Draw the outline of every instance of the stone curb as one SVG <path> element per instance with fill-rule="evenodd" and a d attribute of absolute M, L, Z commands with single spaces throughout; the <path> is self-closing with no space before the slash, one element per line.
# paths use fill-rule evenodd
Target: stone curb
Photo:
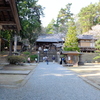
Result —
<path fill-rule="evenodd" d="M 30 72 L 27 76 L 22 82 L 17 85 L 17 87 L 21 87 L 25 85 L 30 78 L 31 76 L 34 72 L 36 68 L 36 66 L 34 69 L 30 71 Z"/>

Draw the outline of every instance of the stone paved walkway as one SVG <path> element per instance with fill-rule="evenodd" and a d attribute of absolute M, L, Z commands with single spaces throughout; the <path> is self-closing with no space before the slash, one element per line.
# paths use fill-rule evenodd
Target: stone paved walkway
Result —
<path fill-rule="evenodd" d="M 55 64 L 51 63 L 50 62 L 48 66 L 45 62 L 43 63 L 39 63 L 39 64 L 35 69 L 35 70 L 32 75 L 28 81 L 23 87 L 17 88 L 8 88 L 0 87 L 0 100 L 100 100 L 100 91 L 92 86 L 88 84 L 80 78 L 74 73 L 66 68 L 56 63 Z"/>

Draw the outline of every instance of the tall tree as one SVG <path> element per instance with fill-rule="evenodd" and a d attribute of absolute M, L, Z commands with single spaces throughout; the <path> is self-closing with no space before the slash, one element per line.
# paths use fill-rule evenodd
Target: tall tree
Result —
<path fill-rule="evenodd" d="M 96 16 L 100 15 L 100 3 L 97 4 L 91 4 L 86 7 L 82 8 L 79 13 L 78 15 L 79 17 L 79 21 L 81 25 L 82 29 L 83 34 L 85 32 L 86 32 L 91 29 L 92 26 L 98 23 L 98 20 L 96 19 L 100 18 Z"/>
<path fill-rule="evenodd" d="M 41 29 L 41 23 L 40 16 L 43 15 L 43 9 L 41 5 L 37 5 L 37 1 L 39 0 L 19 0 L 18 3 L 18 7 L 19 15 L 21 23 L 22 29 L 20 36 L 23 38 L 28 38 L 28 39 L 31 44 L 35 44 L 34 43 L 37 38 L 39 34 L 39 32 Z"/>
<path fill-rule="evenodd" d="M 59 32 L 64 33 L 66 34 L 68 26 L 67 23 L 71 20 L 72 20 L 73 13 L 71 13 L 70 9 L 72 4 L 70 3 L 69 3 L 64 7 L 66 8 L 61 8 L 61 9 L 58 14 L 57 18 L 57 22 L 59 27 Z"/>
<path fill-rule="evenodd" d="M 49 34 L 53 34 L 54 32 L 54 26 L 55 20 L 53 18 L 50 23 L 47 25 L 46 29 L 46 33 Z"/>
<path fill-rule="evenodd" d="M 94 24 L 97 25 L 95 24 L 100 24 L 100 3 L 99 1 L 96 5 L 96 16 L 94 18 Z"/>
<path fill-rule="evenodd" d="M 0 30 L 0 38 L 4 38 L 7 42 L 4 46 L 2 44 L 3 49 L 5 45 L 7 47 L 9 48 L 9 45 L 11 36 L 11 32 L 7 30 Z M 1 45 L 1 41 L 0 40 L 0 45 Z M 1 46 L 0 47 L 0 52 L 1 50 Z"/>
<path fill-rule="evenodd" d="M 71 21 L 70 23 L 69 21 L 68 33 L 66 35 L 65 41 L 63 49 L 65 51 L 79 51 L 78 43 L 78 39 L 77 36 L 75 23 Z"/>

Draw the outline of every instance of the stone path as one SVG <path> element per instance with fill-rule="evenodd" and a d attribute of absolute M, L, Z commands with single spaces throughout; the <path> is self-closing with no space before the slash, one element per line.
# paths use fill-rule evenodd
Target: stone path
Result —
<path fill-rule="evenodd" d="M 56 63 L 55 64 L 51 63 L 48 64 L 50 65 L 46 65 L 45 61 L 44 63 L 39 63 L 39 65 L 38 65 L 33 73 L 33 74 L 28 81 L 23 87 L 15 88 L 8 88 L 0 87 L 0 100 L 100 100 L 100 91 L 97 89 L 93 87 L 85 82 L 74 73 L 67 69 L 66 67 L 62 67 L 62 66 Z"/>

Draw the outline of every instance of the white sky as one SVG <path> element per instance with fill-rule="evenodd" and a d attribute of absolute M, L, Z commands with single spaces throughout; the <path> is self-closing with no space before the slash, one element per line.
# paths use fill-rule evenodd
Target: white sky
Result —
<path fill-rule="evenodd" d="M 65 5 L 69 4 L 67 3 L 72 3 L 71 8 L 71 12 L 75 14 L 78 14 L 81 8 L 84 7 L 88 6 L 90 3 L 94 3 L 92 4 L 97 3 L 100 1 L 100 0 L 38 0 L 38 4 L 39 4 L 43 7 L 45 7 L 44 11 L 43 11 L 45 15 L 45 17 L 40 19 L 42 20 L 42 24 L 44 27 L 47 26 L 50 21 L 54 18 L 55 19 L 57 17 L 58 13 L 59 12 L 61 8 L 65 8 Z"/>

